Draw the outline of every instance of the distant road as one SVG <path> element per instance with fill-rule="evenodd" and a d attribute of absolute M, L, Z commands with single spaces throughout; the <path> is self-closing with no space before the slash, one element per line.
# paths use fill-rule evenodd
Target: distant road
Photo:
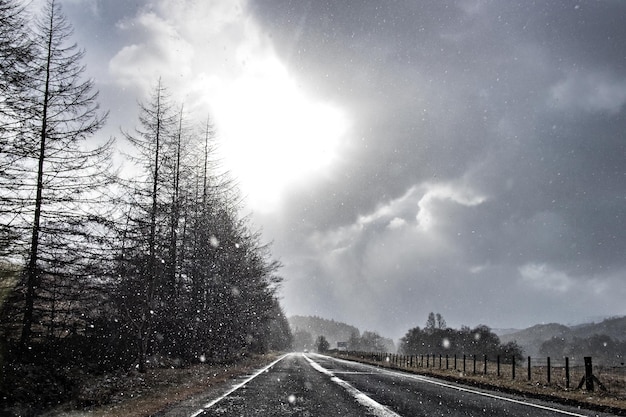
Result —
<path fill-rule="evenodd" d="M 239 382 L 226 392 L 199 407 L 191 416 L 375 416 L 379 417 L 452 416 L 536 417 L 589 416 L 605 417 L 611 415 L 558 405 L 551 403 L 471 388 L 426 377 L 402 373 L 314 354 L 293 353 L 282 357 L 267 367 Z"/>

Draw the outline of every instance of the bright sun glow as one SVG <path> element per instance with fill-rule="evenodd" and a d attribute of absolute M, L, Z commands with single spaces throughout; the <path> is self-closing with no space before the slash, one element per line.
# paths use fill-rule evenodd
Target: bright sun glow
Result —
<path fill-rule="evenodd" d="M 226 88 L 223 95 L 217 97 L 215 110 L 222 150 L 228 166 L 238 181 L 249 205 L 256 211 L 272 211 L 288 187 L 315 174 L 327 173 L 336 157 L 340 141 L 349 128 L 347 118 L 338 107 L 307 97 L 287 71 L 284 65 L 273 56 L 247 63 L 247 69 Z"/>

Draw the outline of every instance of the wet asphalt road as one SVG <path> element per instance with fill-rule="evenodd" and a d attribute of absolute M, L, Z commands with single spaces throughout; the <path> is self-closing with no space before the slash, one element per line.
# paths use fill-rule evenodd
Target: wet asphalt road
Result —
<path fill-rule="evenodd" d="M 237 383 L 232 389 L 202 406 L 188 416 L 380 416 L 389 417 L 404 416 L 512 416 L 516 417 L 595 416 L 605 417 L 610 415 L 534 400 L 475 389 L 414 375 L 405 374 L 319 355 L 294 353 L 285 356 L 266 369 Z"/>

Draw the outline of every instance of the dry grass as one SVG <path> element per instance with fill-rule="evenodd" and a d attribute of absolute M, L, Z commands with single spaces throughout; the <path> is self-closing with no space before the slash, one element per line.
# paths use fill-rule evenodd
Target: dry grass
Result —
<path fill-rule="evenodd" d="M 108 403 L 86 408 L 79 411 L 73 410 L 66 406 L 47 413 L 48 417 L 55 416 L 125 417 L 144 417 L 153 415 L 171 405 L 187 399 L 221 383 L 249 373 L 253 370 L 269 363 L 276 358 L 276 353 L 251 357 L 231 365 L 209 365 L 201 364 L 179 369 L 165 368 L 150 369 L 144 374 L 133 372 L 115 381 L 110 377 L 91 382 L 83 390 L 82 395 L 86 398 L 107 398 Z"/>
<path fill-rule="evenodd" d="M 626 416 L 626 392 L 618 387 L 624 387 L 623 375 L 604 371 L 600 377 L 601 381 L 611 389 L 607 392 L 597 389 L 592 392 L 576 389 L 585 371 L 578 368 L 572 369 L 570 373 L 570 388 L 565 387 L 565 371 L 559 367 L 551 368 L 551 382 L 547 383 L 547 369 L 543 367 L 532 367 L 529 381 L 526 367 L 516 367 L 516 379 L 512 378 L 511 364 L 500 364 L 500 376 L 497 375 L 497 364 L 488 361 L 486 375 L 484 371 L 484 362 L 477 362 L 475 375 L 472 362 L 468 360 L 466 364 L 465 374 L 462 369 L 462 363 L 457 362 L 457 370 L 449 361 L 449 369 L 445 369 L 445 359 L 440 369 L 438 358 L 434 365 L 430 362 L 430 368 L 411 366 L 404 364 L 395 364 L 386 361 L 380 362 L 357 356 L 334 355 L 343 359 L 347 359 L 383 367 L 397 369 L 417 374 L 433 376 L 458 383 L 506 392 L 539 398 L 559 403 L 574 405 L 598 411 L 603 411 Z"/>

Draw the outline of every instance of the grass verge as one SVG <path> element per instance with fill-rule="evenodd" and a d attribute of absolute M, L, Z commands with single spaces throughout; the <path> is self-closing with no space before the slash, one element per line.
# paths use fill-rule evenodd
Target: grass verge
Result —
<path fill-rule="evenodd" d="M 171 405 L 188 399 L 222 383 L 247 374 L 275 360 L 280 354 L 271 354 L 250 356 L 234 364 L 222 365 L 199 364 L 183 368 L 153 368 L 142 374 L 133 371 L 123 375 L 107 375 L 85 381 L 81 389 L 80 398 L 77 402 L 60 406 L 43 415 L 47 417 L 59 416 L 76 417 L 80 416 L 101 417 L 144 417 L 153 415 Z M 99 404 L 90 406 L 83 405 L 98 399 Z"/>

